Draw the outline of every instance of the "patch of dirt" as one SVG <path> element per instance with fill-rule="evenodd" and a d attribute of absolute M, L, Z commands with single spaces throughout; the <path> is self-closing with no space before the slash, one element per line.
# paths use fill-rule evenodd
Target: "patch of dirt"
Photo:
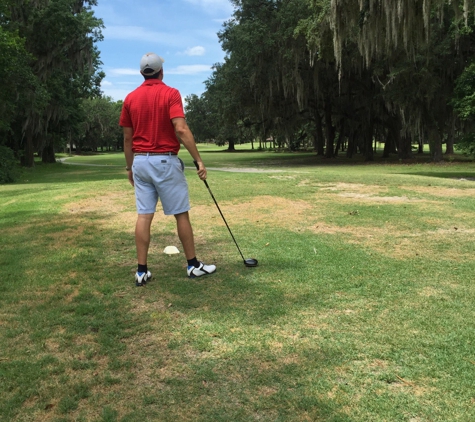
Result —
<path fill-rule="evenodd" d="M 297 177 L 296 176 L 286 175 L 281 175 L 277 176 L 269 176 L 270 179 L 283 180 L 293 180 Z"/>
<path fill-rule="evenodd" d="M 395 196 L 389 197 L 370 195 L 372 194 L 350 193 L 339 193 L 338 196 L 346 198 L 376 202 L 418 202 L 422 200 L 416 199 L 410 199 L 405 196 L 399 196 L 401 197 Z"/>
<path fill-rule="evenodd" d="M 227 221 L 231 221 L 235 224 L 244 224 L 250 220 L 254 224 L 265 225 L 267 224 L 293 230 L 298 225 L 306 221 L 308 217 L 307 212 L 313 208 L 311 204 L 302 200 L 292 200 L 270 196 L 254 197 L 251 201 L 240 203 L 221 203 L 220 207 Z M 220 224 L 224 225 L 218 213 L 214 205 L 202 205 L 193 207 L 190 213 L 193 222 L 197 222 L 196 227 L 207 227 L 209 224 L 209 219 L 214 217 L 220 220 Z"/>
<path fill-rule="evenodd" d="M 330 191 L 347 192 L 372 195 L 383 193 L 388 191 L 387 187 L 375 185 L 369 185 L 353 183 L 334 183 L 330 184 L 324 183 L 326 184 L 317 184 L 321 189 L 319 190 L 326 191 Z"/>
<path fill-rule="evenodd" d="M 80 293 L 78 287 L 74 288 L 73 292 L 67 295 L 64 300 L 67 303 L 71 303 L 79 294 Z M 73 277 L 77 276 L 75 272 Z"/>
<path fill-rule="evenodd" d="M 78 213 L 85 213 L 90 212 L 101 213 L 113 210 L 117 212 L 123 211 L 126 205 L 124 203 L 124 196 L 122 192 L 112 191 L 102 192 L 97 196 L 76 201 L 64 205 L 64 209 L 73 214 Z M 133 196 L 130 197 L 133 201 Z"/>
<path fill-rule="evenodd" d="M 425 286 L 419 293 L 419 295 L 425 297 L 434 297 L 438 298 L 442 297 L 446 297 L 446 296 L 442 290 L 429 286 Z"/>
<path fill-rule="evenodd" d="M 403 203 L 412 202 L 420 202 L 425 201 L 422 199 L 414 198 L 410 198 L 404 195 L 402 196 L 385 196 L 384 194 L 390 190 L 386 187 L 377 185 L 369 185 L 354 183 L 333 183 L 331 184 L 311 183 L 308 179 L 300 182 L 298 186 L 303 187 L 312 186 L 318 188 L 320 193 L 324 192 L 333 193 L 342 198 L 348 199 L 352 201 L 377 202 Z"/>
<path fill-rule="evenodd" d="M 475 196 L 475 188 L 460 189 L 458 188 L 451 188 L 436 186 L 414 186 L 410 187 L 408 186 L 403 188 L 406 190 L 423 194 L 428 194 L 434 196 L 446 198 L 457 197 L 471 197 Z"/>
<path fill-rule="evenodd" d="M 246 202 L 221 202 L 220 207 L 227 221 L 236 226 L 252 222 L 253 226 L 273 226 L 297 232 L 308 230 L 318 234 L 344 235 L 343 241 L 373 249 L 376 253 L 399 259 L 415 257 L 432 256 L 433 251 L 428 242 L 434 245 L 438 242 L 457 242 L 457 235 L 471 236 L 475 233 L 475 229 L 453 228 L 441 227 L 444 221 L 433 221 L 434 231 L 409 232 L 392 226 L 366 228 L 352 225 L 338 226 L 319 221 L 318 215 L 327 216 L 330 204 L 321 195 L 339 196 L 342 200 L 351 202 L 360 201 L 380 203 L 397 203 L 420 202 L 422 207 L 437 207 L 437 202 L 405 196 L 395 196 L 385 195 L 389 190 L 384 186 L 353 183 L 314 183 L 307 179 L 300 182 L 298 186 L 317 186 L 321 196 L 314 201 L 295 200 L 267 195 L 255 197 Z M 101 192 L 99 196 L 68 203 L 64 208 L 64 212 L 70 215 L 72 220 L 84 220 L 92 213 L 105 216 L 98 223 L 107 228 L 124 228 L 133 236 L 136 217 L 134 196 L 132 192 L 116 191 Z M 201 234 L 210 227 L 210 223 L 221 226 L 225 226 L 213 202 L 206 205 L 191 206 L 190 216 L 197 238 L 201 239 Z M 435 195 L 443 197 L 474 195 L 475 189 L 465 189 L 413 186 L 404 189 L 411 192 Z M 155 215 L 153 225 L 160 228 L 160 236 L 170 236 L 169 242 L 179 242 L 177 236 L 173 217 L 163 215 L 159 207 Z M 75 236 L 83 236 L 81 224 L 76 221 L 73 228 L 57 234 L 57 242 L 73 244 Z M 457 247 L 450 258 L 462 259 L 454 256 L 460 252 Z M 294 177 L 287 175 L 270 177 L 288 179 Z M 152 243 L 151 252 L 161 253 L 162 249 L 155 251 Z"/>
<path fill-rule="evenodd" d="M 169 307 L 170 302 L 165 302 L 163 298 L 161 298 L 152 302 L 146 301 L 146 299 L 142 297 L 138 297 L 130 300 L 131 306 L 130 312 L 140 314 L 144 312 L 165 312 Z"/>

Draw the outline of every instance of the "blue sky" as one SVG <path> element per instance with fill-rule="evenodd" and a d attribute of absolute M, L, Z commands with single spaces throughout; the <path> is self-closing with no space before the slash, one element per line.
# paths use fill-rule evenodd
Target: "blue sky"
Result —
<path fill-rule="evenodd" d="M 94 9 L 95 16 L 102 19 L 105 26 L 103 30 L 104 40 L 97 44 L 103 64 L 102 69 L 106 74 L 101 87 L 104 94 L 116 100 L 123 100 L 127 94 L 144 81 L 139 72 L 139 63 L 142 55 L 148 52 L 154 52 L 164 58 L 164 83 L 178 89 L 183 98 L 191 94 L 201 95 L 205 89 L 204 82 L 212 73 L 212 64 L 223 61 L 224 57 L 217 35 L 222 28 L 223 22 L 231 17 L 234 8 L 228 0 L 185 0 L 159 1 L 147 0 L 138 1 L 126 0 L 98 0 L 98 4 Z"/>

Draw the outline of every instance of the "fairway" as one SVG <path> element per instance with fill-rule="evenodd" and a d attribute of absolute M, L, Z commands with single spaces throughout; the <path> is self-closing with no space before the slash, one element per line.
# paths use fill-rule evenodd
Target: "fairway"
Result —
<path fill-rule="evenodd" d="M 475 287 L 473 283 L 475 267 L 475 167 L 471 161 L 365 163 L 357 158 L 326 160 L 309 153 L 283 153 L 251 151 L 249 144 L 232 154 L 212 145 L 200 145 L 201 156 L 208 169 L 208 183 L 244 255 L 258 259 L 259 267 L 247 269 L 206 187 L 197 177 L 191 158 L 182 150 L 190 192 L 191 209 L 198 259 L 217 264 L 217 272 L 203 279 L 186 278 L 186 262 L 175 229 L 175 219 L 158 211 L 153 222 L 149 266 L 154 279 L 143 288 L 135 288 L 135 201 L 132 187 L 128 184 L 123 154 L 64 157 L 66 162 L 26 170 L 18 183 L 0 186 L 0 421 L 283 421 L 322 421 L 343 422 L 398 421 L 418 422 L 475 420 Z M 164 255 L 165 246 L 177 246 L 181 254 Z"/>

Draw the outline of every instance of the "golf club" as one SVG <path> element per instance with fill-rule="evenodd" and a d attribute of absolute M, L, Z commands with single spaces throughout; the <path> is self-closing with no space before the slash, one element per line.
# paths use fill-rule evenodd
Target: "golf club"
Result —
<path fill-rule="evenodd" d="M 209 192 L 227 228 L 240 254 L 243 260 L 244 265 L 247 267 L 255 267 L 259 264 L 258 263 L 257 259 L 251 258 L 245 259 L 232 232 L 214 196 L 206 180 L 203 180 L 203 181 Z M 193 161 L 197 169 L 199 170 L 198 162 L 194 161 Z"/>

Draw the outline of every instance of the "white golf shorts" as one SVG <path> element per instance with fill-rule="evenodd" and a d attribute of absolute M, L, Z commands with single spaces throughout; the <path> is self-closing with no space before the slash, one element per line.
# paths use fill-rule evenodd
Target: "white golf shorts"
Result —
<path fill-rule="evenodd" d="M 162 205 L 163 209 L 165 215 L 174 215 L 189 211 L 190 207 L 189 201 L 188 186 L 184 173 L 184 162 L 176 155 L 136 155 L 132 166 L 135 190 L 136 204 L 138 214 L 148 214 L 155 213 L 159 198 Z"/>

